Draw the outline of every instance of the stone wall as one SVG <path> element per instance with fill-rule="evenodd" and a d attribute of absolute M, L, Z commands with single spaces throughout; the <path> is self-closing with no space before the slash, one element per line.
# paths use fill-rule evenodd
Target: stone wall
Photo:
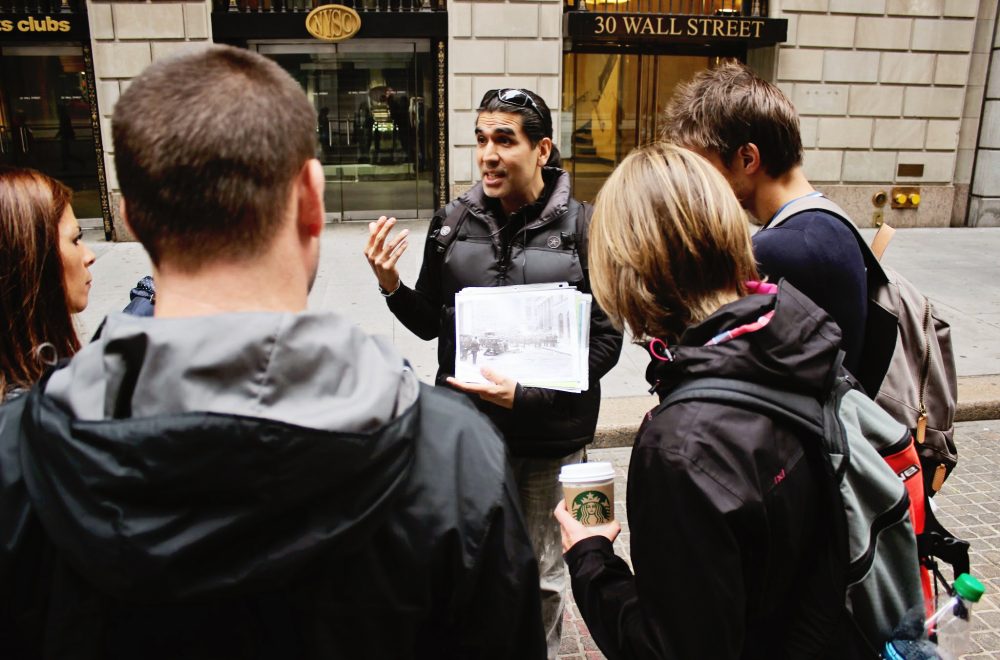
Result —
<path fill-rule="evenodd" d="M 509 87 L 529 89 L 539 94 L 552 110 L 553 126 L 558 127 L 561 101 L 562 35 L 562 3 L 558 0 L 516 0 L 511 2 L 463 1 L 455 0 L 448 3 L 449 27 L 448 56 L 448 101 L 450 166 L 449 183 L 453 191 L 480 179 L 475 160 L 475 110 L 484 93 L 491 89 Z"/>
<path fill-rule="evenodd" d="M 988 62 L 984 99 L 982 105 L 982 119 L 971 181 L 971 194 L 969 205 L 968 224 L 971 226 L 996 227 L 1000 226 L 1000 33 L 996 26 L 1000 19 L 995 16 L 997 4 L 993 3 L 992 8 L 993 30 L 990 34 L 989 46 L 982 58 Z"/>
<path fill-rule="evenodd" d="M 779 47 L 775 82 L 792 98 L 800 114 L 805 152 L 804 169 L 810 180 L 845 207 L 860 226 L 873 222 L 872 196 L 879 191 L 889 192 L 893 185 L 921 186 L 922 202 L 917 210 L 892 211 L 887 204 L 883 209 L 885 220 L 897 226 L 949 226 L 955 197 L 955 173 L 981 0 L 780 0 L 774 4 L 775 15 L 789 19 L 788 41 Z M 922 166 L 921 176 L 904 176 L 899 169 L 903 165 Z"/>
<path fill-rule="evenodd" d="M 101 117 L 101 130 L 105 153 L 105 165 L 117 240 L 127 240 L 131 238 L 119 217 L 118 201 L 120 197 L 114 162 L 114 146 L 112 142 L 111 119 L 114 105 L 131 80 L 153 61 L 182 52 L 203 47 L 211 43 L 211 2 L 96 2 L 88 0 L 87 6 L 93 47 L 93 57 L 98 104 Z"/>

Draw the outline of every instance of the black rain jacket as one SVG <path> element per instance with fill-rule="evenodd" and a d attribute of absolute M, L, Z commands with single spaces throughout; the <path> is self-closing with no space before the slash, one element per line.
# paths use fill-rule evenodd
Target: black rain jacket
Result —
<path fill-rule="evenodd" d="M 9 400 L 0 410 L 0 655 L 4 658 L 281 658 L 545 658 L 535 558 L 519 512 L 502 439 L 462 397 L 420 384 L 398 354 L 333 315 L 256 313 L 185 319 L 109 317 L 101 336 L 29 393 Z"/>
<path fill-rule="evenodd" d="M 510 215 L 504 223 L 498 201 L 487 197 L 479 183 L 436 214 L 430 223 L 421 270 L 414 288 L 402 284 L 387 300 L 390 311 L 413 333 L 425 340 L 438 339 L 438 385 L 455 371 L 455 337 L 454 294 L 466 287 L 488 287 L 565 281 L 585 293 L 591 293 L 587 263 L 580 257 L 592 208 L 571 200 L 569 174 L 558 168 L 543 168 L 545 188 L 539 200 Z M 600 404 L 600 379 L 617 363 L 622 347 L 622 337 L 595 301 L 592 306 L 589 351 L 589 389 L 578 394 L 518 385 L 513 408 L 509 410 L 473 396 L 471 401 L 498 426 L 515 456 L 562 457 L 580 449 L 593 440 Z M 462 215 L 457 231 L 443 254 L 439 252 L 437 237 L 448 211 Z"/>
<path fill-rule="evenodd" d="M 843 590 L 830 552 L 830 527 L 824 521 L 820 465 L 806 452 L 798 429 L 751 411 L 709 401 L 685 401 L 645 419 L 636 438 L 629 468 L 627 503 L 633 573 L 604 537 L 589 538 L 574 545 L 566 554 L 576 601 L 595 640 L 609 659 L 759 659 L 853 657 L 838 647 L 843 624 Z M 729 304 L 684 333 L 669 362 L 654 359 L 646 375 L 662 397 L 685 380 L 698 377 L 726 377 L 819 395 L 826 392 L 839 369 L 840 330 L 824 312 L 784 281 L 776 295 L 750 295 Z M 711 347 L 704 344 L 720 333 L 753 322 L 772 309 L 776 314 L 764 328 Z"/>

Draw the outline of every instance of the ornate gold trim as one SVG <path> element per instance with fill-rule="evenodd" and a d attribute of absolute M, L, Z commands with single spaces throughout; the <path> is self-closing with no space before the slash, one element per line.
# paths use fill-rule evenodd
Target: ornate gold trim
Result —
<path fill-rule="evenodd" d="M 358 13 L 353 8 L 337 4 L 327 4 L 318 6 L 311 10 L 306 17 L 305 26 L 310 35 L 321 40 L 331 42 L 337 42 L 349 39 L 357 34 L 361 27 L 361 19 Z"/>
<path fill-rule="evenodd" d="M 95 76 L 90 44 L 83 44 L 82 49 L 88 98 L 91 116 L 91 124 L 93 140 L 96 156 L 96 161 L 103 225 L 106 241 L 112 241 L 116 239 L 110 205 L 104 156 L 100 117 L 96 91 Z"/>
<path fill-rule="evenodd" d="M 447 72 L 446 67 L 446 49 L 444 41 L 438 41 L 437 56 L 437 107 L 438 129 L 438 171 L 439 207 L 444 207 L 448 202 L 448 173 L 447 162 L 448 158 L 447 139 L 447 120 L 446 81 Z"/>

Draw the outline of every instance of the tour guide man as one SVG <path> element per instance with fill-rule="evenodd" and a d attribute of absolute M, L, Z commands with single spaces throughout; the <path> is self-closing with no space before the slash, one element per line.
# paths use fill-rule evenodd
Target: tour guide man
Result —
<path fill-rule="evenodd" d="M 589 351 L 589 389 L 578 394 L 524 386 L 486 367 L 481 370 L 489 385 L 463 384 L 452 378 L 455 367 L 454 295 L 465 287 L 501 286 L 564 281 L 589 294 L 590 288 L 586 257 L 587 230 L 592 209 L 571 198 L 569 173 L 546 165 L 554 154 L 551 115 L 545 102 L 534 93 L 519 88 L 487 91 L 480 104 L 475 130 L 481 182 L 438 212 L 430 223 L 421 271 L 413 289 L 402 283 L 396 265 L 409 244 L 407 229 L 389 238 L 396 219 L 383 217 L 370 225 L 370 236 L 365 252 L 390 309 L 405 326 L 425 340 L 438 338 L 438 381 L 473 395 L 479 407 L 501 429 L 510 450 L 522 508 L 540 567 L 543 617 L 547 633 L 550 659 L 558 653 L 566 579 L 561 554 L 560 532 L 551 512 L 562 496 L 557 476 L 561 465 L 583 460 L 585 446 L 593 439 L 600 402 L 599 380 L 618 361 L 623 339 L 596 304 L 592 308 Z"/>

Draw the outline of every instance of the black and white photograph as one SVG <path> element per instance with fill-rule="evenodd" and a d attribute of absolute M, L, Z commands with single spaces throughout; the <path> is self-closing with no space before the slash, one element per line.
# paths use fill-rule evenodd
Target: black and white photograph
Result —
<path fill-rule="evenodd" d="M 469 288 L 456 294 L 456 378 L 465 382 L 486 383 L 480 369 L 486 366 L 525 385 L 581 392 L 587 385 L 587 342 L 590 296 L 562 284 L 537 286 L 493 288 L 489 289 Z"/>

